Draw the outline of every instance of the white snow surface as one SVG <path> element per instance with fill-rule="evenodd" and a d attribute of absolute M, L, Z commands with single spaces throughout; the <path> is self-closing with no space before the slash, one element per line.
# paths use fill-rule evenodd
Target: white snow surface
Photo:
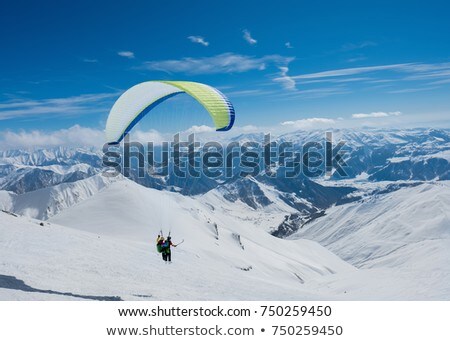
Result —
<path fill-rule="evenodd" d="M 391 271 L 392 277 L 408 278 L 409 284 L 403 288 L 404 294 L 411 289 L 411 295 L 417 298 L 450 299 L 450 210 L 450 180 L 426 183 L 413 187 L 403 188 L 392 193 L 365 198 L 360 201 L 340 206 L 336 206 L 328 210 L 326 215 L 306 225 L 290 238 L 307 238 L 316 241 L 360 269 Z M 394 280 L 389 278 L 388 283 Z M 392 284 L 400 288 L 398 284 Z"/>
<path fill-rule="evenodd" d="M 272 195 L 273 204 L 264 209 L 252 209 L 240 202 L 228 202 L 216 191 L 194 197 L 146 188 L 126 179 L 114 181 L 101 179 L 93 178 L 51 188 L 65 204 L 52 212 L 42 226 L 32 217 L 43 217 L 42 213 L 55 201 L 48 195 L 28 193 L 20 196 L 23 207 L 35 207 L 35 213 L 27 216 L 15 216 L 0 211 L 0 300 L 39 300 L 82 299 L 71 296 L 60 296 L 57 292 L 94 296 L 117 296 L 125 300 L 380 300 L 417 300 L 450 299 L 450 255 L 449 232 L 450 182 L 440 181 L 407 188 L 329 209 L 325 215 L 309 224 L 288 240 L 276 238 L 267 233 L 268 227 L 278 221 L 286 208 Z M 155 238 L 161 228 L 166 235 L 170 230 L 174 243 L 185 242 L 173 250 L 173 262 L 165 265 L 155 248 Z M 56 293 L 48 293 L 23 291 L 13 285 L 8 288 L 1 276 L 13 276 L 31 287 Z M 2 191 L 0 195 L 0 208 L 19 207 L 13 194 Z M 84 190 L 77 200 L 66 200 L 82 188 L 89 188 L 87 180 L 96 182 L 91 191 Z"/>
<path fill-rule="evenodd" d="M 64 209 L 72 206 L 90 197 L 103 189 L 112 182 L 116 181 L 116 178 L 108 178 L 99 174 L 88 178 L 74 182 L 64 183 L 58 185 L 37 190 L 18 195 L 14 193 L 5 191 L 0 191 L 0 208 L 28 217 L 43 220 L 47 219 Z"/>
<path fill-rule="evenodd" d="M 309 281 L 318 280 L 342 272 L 352 272 L 357 270 L 315 242 L 306 240 L 283 240 L 275 238 L 252 223 L 245 224 L 227 215 L 219 208 L 213 208 L 194 198 L 185 197 L 179 194 L 148 189 L 128 180 L 121 180 L 113 183 L 93 196 L 61 212 L 40 226 L 38 221 L 23 217 L 17 217 L 1 212 L 0 229 L 0 275 L 14 276 L 34 288 L 87 295 L 102 296 L 119 296 L 123 299 L 188 300 L 204 299 L 248 300 L 259 299 L 305 299 L 332 298 L 332 294 L 316 292 L 303 284 Z M 155 238 L 162 227 L 166 235 L 170 228 L 175 244 L 185 238 L 184 243 L 173 250 L 173 264 L 164 264 L 155 248 Z M 5 289 L 0 291 L 0 299 L 49 299 L 47 294 L 37 293 L 21 293 L 17 296 L 17 290 Z M 218 225 L 218 235 L 215 230 L 214 223 Z"/>

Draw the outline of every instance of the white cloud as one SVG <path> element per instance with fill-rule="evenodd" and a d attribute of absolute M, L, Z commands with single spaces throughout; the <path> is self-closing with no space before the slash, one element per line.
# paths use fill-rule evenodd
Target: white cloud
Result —
<path fill-rule="evenodd" d="M 346 77 L 344 78 L 322 78 L 309 80 L 305 80 L 301 82 L 303 85 L 306 84 L 329 83 L 338 83 L 336 84 L 343 83 L 366 81 L 369 83 L 372 78 L 368 77 Z"/>
<path fill-rule="evenodd" d="M 49 132 L 38 130 L 13 132 L 11 131 L 0 132 L 0 149 L 18 149 L 23 148 L 27 149 L 37 147 L 73 146 L 71 147 L 84 146 L 95 146 L 100 148 L 105 141 L 104 132 L 100 130 L 75 125 L 70 128 L 58 130 L 53 132 Z"/>
<path fill-rule="evenodd" d="M 209 126 L 203 125 L 199 126 L 195 125 L 185 131 L 185 133 L 190 134 L 194 133 L 194 134 L 198 133 L 213 132 L 217 129 L 214 128 Z"/>
<path fill-rule="evenodd" d="M 281 66 L 280 68 L 279 66 L 280 72 L 280 77 L 276 77 L 273 81 L 280 83 L 283 87 L 284 88 L 288 90 L 296 90 L 296 83 L 294 79 L 288 75 L 287 74 L 289 70 L 290 69 L 286 66 Z"/>
<path fill-rule="evenodd" d="M 119 56 L 131 59 L 134 59 L 135 57 L 134 52 L 130 51 L 120 51 L 116 53 L 119 55 Z"/>
<path fill-rule="evenodd" d="M 171 135 L 169 134 L 164 134 L 157 131 L 157 130 L 152 129 L 147 131 L 137 130 L 132 130 L 130 133 L 130 139 L 133 141 L 144 143 L 152 142 L 156 145 L 161 144 L 165 141 L 171 141 Z"/>
<path fill-rule="evenodd" d="M 84 57 L 83 62 L 88 63 L 98 63 L 98 60 L 97 59 L 93 59 L 85 58 Z"/>
<path fill-rule="evenodd" d="M 450 65 L 446 64 L 449 66 L 445 67 L 443 66 L 442 68 L 437 70 L 431 71 L 420 72 L 416 74 L 411 75 L 405 78 L 405 80 L 423 80 L 439 78 L 445 78 L 449 76 L 450 76 Z"/>
<path fill-rule="evenodd" d="M 424 91 L 428 91 L 433 90 L 439 88 L 437 87 L 425 87 L 421 88 L 407 88 L 396 90 L 387 91 L 389 92 L 387 93 L 395 94 L 408 93 L 412 93 Z"/>
<path fill-rule="evenodd" d="M 246 29 L 244 29 L 243 32 L 243 36 L 244 40 L 248 42 L 250 45 L 254 45 L 257 44 L 257 40 L 256 40 L 252 37 L 250 32 Z"/>
<path fill-rule="evenodd" d="M 29 131 L 21 130 L 17 132 L 11 131 L 0 131 L 0 150 L 17 149 L 31 149 L 37 147 L 55 147 L 59 146 L 78 147 L 94 147 L 101 149 L 105 142 L 105 134 L 103 130 L 79 126 L 80 125 L 76 125 L 70 128 L 52 131 L 34 130 Z M 173 133 L 162 133 L 156 130 L 152 129 L 145 131 L 137 129 L 133 129 L 130 133 L 130 140 L 145 144 L 152 141 L 155 145 L 160 145 L 164 141 L 173 141 Z"/>
<path fill-rule="evenodd" d="M 206 41 L 204 37 L 200 36 L 189 36 L 187 37 L 191 42 L 195 43 L 200 44 L 204 46 L 208 46 L 209 44 L 210 43 Z"/>
<path fill-rule="evenodd" d="M 287 99 L 308 98 L 320 98 L 338 95 L 346 94 L 350 93 L 350 90 L 346 88 L 341 86 L 336 86 L 338 87 L 333 87 L 315 88 L 303 90 L 290 91 L 286 91 L 282 94 L 280 96 Z"/>
<path fill-rule="evenodd" d="M 448 79 L 444 79 L 428 83 L 428 85 L 439 85 L 446 84 L 450 83 L 450 78 L 446 78 Z"/>
<path fill-rule="evenodd" d="M 344 69 L 332 70 L 319 72 L 315 73 L 298 75 L 292 78 L 299 79 L 313 79 L 329 77 L 336 77 L 353 75 L 372 72 L 378 71 L 391 70 L 407 70 L 415 64 L 393 64 L 391 65 L 372 66 L 366 67 L 348 68 Z"/>
<path fill-rule="evenodd" d="M 247 125 L 242 127 L 241 126 L 241 130 L 244 132 L 254 132 L 259 130 L 260 129 L 256 126 L 252 125 Z"/>
<path fill-rule="evenodd" d="M 286 48 L 290 49 L 294 48 L 291 44 L 290 42 L 286 42 L 285 45 Z"/>
<path fill-rule="evenodd" d="M 259 58 L 255 57 L 231 53 L 224 53 L 212 57 L 190 58 L 185 58 L 178 60 L 170 60 L 152 61 L 144 62 L 139 68 L 139 69 L 164 71 L 169 73 L 176 72 L 180 72 L 190 74 L 206 74 L 229 73 L 239 73 L 251 70 L 262 70 L 266 69 L 268 65 L 272 64 L 278 66 L 284 66 L 294 59 L 291 57 L 286 57 L 279 55 L 267 55 Z"/>
<path fill-rule="evenodd" d="M 104 130 L 75 125 L 67 129 L 63 129 L 52 131 L 35 130 L 5 131 L 0 131 L 0 150 L 17 149 L 27 149 L 62 146 L 77 147 L 95 147 L 100 149 L 106 141 Z M 138 129 L 133 129 L 130 133 L 130 140 L 143 143 L 152 142 L 157 145 L 165 141 L 172 141 L 173 137 L 173 133 L 162 133 L 152 129 L 147 131 L 143 131 Z"/>
<path fill-rule="evenodd" d="M 45 116 L 66 116 L 79 115 L 97 112 L 101 112 L 107 110 L 111 105 L 112 99 L 118 96 L 118 93 L 112 93 L 88 94 L 63 98 L 56 98 L 35 100 L 27 99 L 14 99 L 6 102 L 0 103 L 0 121 L 8 119 L 24 117 Z"/>
<path fill-rule="evenodd" d="M 244 90 L 222 91 L 228 97 L 255 96 L 259 96 L 264 95 L 271 94 L 274 92 L 269 90 L 253 89 L 246 89 Z"/>
<path fill-rule="evenodd" d="M 392 94 L 404 93 L 412 93 L 422 91 L 430 91 L 445 86 L 450 83 L 447 80 L 450 74 L 450 63 L 438 63 L 434 64 L 416 63 L 407 63 L 358 67 L 330 70 L 306 74 L 288 75 L 288 63 L 284 65 L 278 65 L 280 72 L 273 80 L 283 85 L 284 88 L 294 90 L 281 95 L 287 98 L 303 97 L 316 98 L 339 94 L 347 94 L 352 93 L 361 89 L 375 89 L 370 83 L 388 83 L 381 86 L 391 88 L 385 91 Z M 311 87 L 308 90 L 307 84 L 315 84 L 318 83 L 334 83 L 341 85 L 333 88 Z M 414 81 L 413 86 L 405 87 L 405 82 Z M 356 84 L 351 87 L 350 82 Z"/>
<path fill-rule="evenodd" d="M 350 68 L 325 71 L 314 73 L 291 76 L 296 79 L 315 79 L 331 77 L 337 77 L 384 71 L 389 71 L 399 73 L 403 73 L 409 75 L 402 80 L 415 80 L 426 79 L 441 78 L 450 75 L 450 63 L 424 64 L 426 63 L 404 63 L 400 64 L 381 65 L 362 67 Z"/>
<path fill-rule="evenodd" d="M 292 127 L 296 129 L 311 129 L 320 128 L 331 127 L 335 124 L 335 120 L 327 118 L 306 118 L 308 119 L 303 119 L 292 121 L 286 121 L 281 123 L 282 126 L 287 126 Z"/>
<path fill-rule="evenodd" d="M 402 113 L 400 111 L 396 111 L 394 112 L 382 112 L 362 113 L 354 114 L 353 113 L 352 118 L 358 119 L 365 118 L 380 118 L 394 116 L 400 116 Z"/>
<path fill-rule="evenodd" d="M 365 60 L 368 58 L 364 56 L 358 56 L 356 57 L 355 57 L 347 59 L 347 62 L 352 63 L 359 61 Z"/>

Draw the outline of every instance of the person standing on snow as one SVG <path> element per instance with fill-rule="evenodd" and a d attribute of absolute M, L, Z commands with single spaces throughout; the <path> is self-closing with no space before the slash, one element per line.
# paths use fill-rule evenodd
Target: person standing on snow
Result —
<path fill-rule="evenodd" d="M 165 240 L 163 236 L 162 235 L 158 235 L 157 240 L 156 238 L 157 251 L 161 253 L 162 254 L 162 258 L 165 262 L 165 256 L 163 250 L 163 246 L 165 242 Z"/>
<path fill-rule="evenodd" d="M 171 238 L 172 237 L 168 236 L 166 241 L 162 244 L 162 257 L 164 261 L 171 263 L 171 250 L 170 248 L 171 246 L 176 247 L 177 245 L 172 243 Z"/>

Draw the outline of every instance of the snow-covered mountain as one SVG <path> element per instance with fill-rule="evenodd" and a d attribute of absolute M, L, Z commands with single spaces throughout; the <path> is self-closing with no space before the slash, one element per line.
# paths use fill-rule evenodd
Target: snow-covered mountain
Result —
<path fill-rule="evenodd" d="M 421 181 L 450 179 L 450 131 L 433 129 L 387 130 L 356 130 L 332 130 L 335 145 L 340 141 L 346 141 L 342 149 L 345 153 L 344 158 L 348 166 L 345 170 L 347 174 L 346 178 L 366 178 L 371 181 L 417 180 Z M 75 181 L 86 178 L 98 173 L 102 170 L 102 153 L 98 150 L 61 147 L 31 151 L 0 151 L 0 189 L 14 192 L 19 194 L 63 183 Z M 174 177 L 163 177 L 147 175 L 143 178 L 139 178 L 135 171 L 131 171 L 130 178 L 144 186 L 157 189 L 176 190 L 186 195 L 196 195 L 205 193 L 221 185 L 226 179 L 211 179 L 207 177 L 181 179 Z M 323 143 L 325 139 L 325 131 L 298 131 L 270 138 L 276 143 L 291 142 L 298 150 L 307 142 L 316 142 Z M 230 138 L 221 142 L 238 141 L 242 143 L 250 141 L 264 143 L 264 133 L 249 133 Z M 335 171 L 331 177 L 337 181 L 344 178 Z M 236 174 L 241 169 L 235 168 Z M 292 184 L 287 184 L 283 187 L 288 187 Z"/>
<path fill-rule="evenodd" d="M 5 190 L 14 192 L 20 194 L 64 183 L 69 183 L 90 177 L 98 173 L 102 166 L 101 154 L 90 149 L 76 149 L 60 147 L 51 149 L 40 149 L 33 151 L 28 151 L 16 150 L 0 152 L 0 190 Z"/>
<path fill-rule="evenodd" d="M 424 183 L 416 186 L 401 188 L 394 192 L 367 197 L 354 202 L 329 209 L 325 215 L 304 226 L 290 238 L 294 239 L 305 238 L 316 241 L 342 258 L 360 269 L 370 269 L 378 271 L 395 271 L 399 277 L 409 278 L 415 287 L 402 288 L 419 298 L 433 291 L 437 298 L 439 292 L 444 293 L 441 298 L 450 299 L 449 285 L 450 281 L 450 181 Z M 391 281 L 387 281 L 384 286 L 391 285 Z"/>
<path fill-rule="evenodd" d="M 271 233 L 276 236 L 281 237 L 287 236 L 294 232 L 304 223 L 316 216 L 321 214 L 322 211 L 345 197 L 356 189 L 348 186 L 337 187 L 323 186 L 304 177 L 292 178 L 284 178 L 278 177 L 270 178 L 263 176 L 259 176 L 255 178 L 251 177 L 237 178 L 220 185 L 214 190 L 221 194 L 224 199 L 233 203 L 238 201 L 245 204 L 251 209 L 265 211 L 267 206 L 273 206 L 275 202 L 279 206 L 287 205 L 289 209 L 284 209 L 286 214 L 276 225 L 271 227 Z M 296 223 L 292 223 L 293 218 Z"/>
<path fill-rule="evenodd" d="M 347 176 L 343 177 L 337 172 L 333 173 L 333 179 L 352 178 L 365 175 L 371 181 L 422 180 L 448 180 L 450 167 L 449 161 L 450 141 L 450 130 L 423 129 L 357 130 L 342 129 L 340 130 L 332 130 L 335 145 L 340 141 L 344 141 L 346 145 L 340 150 L 345 151 L 344 159 L 348 165 L 345 169 Z M 309 141 L 325 141 L 325 131 L 298 131 L 280 136 L 276 140 L 282 142 L 290 142 L 299 147 Z"/>
<path fill-rule="evenodd" d="M 122 177 L 108 178 L 102 176 L 101 154 L 92 149 L 76 149 L 64 148 L 0 152 L 0 264 L 0 299 L 56 299 L 54 293 L 74 293 L 68 298 L 182 299 L 450 299 L 449 216 L 450 199 L 449 168 L 450 135 L 448 130 L 409 130 L 359 131 L 339 130 L 333 131 L 335 141 L 344 140 L 351 177 L 309 178 L 302 175 L 292 178 L 281 176 L 282 166 L 276 167 L 274 178 L 263 175 L 213 179 L 181 179 L 153 176 L 137 179 L 132 171 L 131 181 Z M 159 274 L 168 272 L 154 249 L 154 239 L 159 230 L 170 231 L 176 242 L 184 239 L 185 243 L 174 251 L 173 273 L 166 275 L 171 287 L 162 286 Z M 302 131 L 275 137 L 278 142 L 291 141 L 297 146 L 309 141 L 323 141 L 326 133 Z M 23 292 L 23 284 L 6 289 L 4 283 L 21 283 L 43 290 L 32 293 Z M 255 141 L 263 138 L 263 134 L 245 134 L 235 138 L 239 141 Z M 109 284 L 113 281 L 117 282 L 113 289 Z"/>
<path fill-rule="evenodd" d="M 95 167 L 101 167 L 101 154 L 93 148 L 81 148 L 55 147 L 57 148 L 37 149 L 32 151 L 24 150 L 18 150 L 0 151 L 0 158 L 3 164 L 35 166 L 35 167 L 56 165 L 67 166 L 79 164 L 86 164 Z"/>
<path fill-rule="evenodd" d="M 423 255 L 419 257 L 413 257 L 407 252 L 414 251 L 425 254 L 419 247 L 425 247 L 428 242 L 432 249 L 439 244 L 444 248 L 450 246 L 450 182 L 446 181 L 425 183 L 409 187 L 404 187 L 391 193 L 372 195 L 351 203 L 330 208 L 325 215 L 304 226 L 290 238 L 306 238 L 316 240 L 346 260 L 359 267 L 371 267 L 375 264 L 379 264 L 386 257 L 391 256 L 395 253 L 403 255 L 402 261 L 409 264 L 423 260 Z M 426 257 L 435 257 L 432 251 Z"/>
<path fill-rule="evenodd" d="M 63 183 L 56 185 L 21 194 L 16 194 L 12 192 L 0 191 L 0 208 L 9 211 L 28 217 L 42 220 L 46 220 L 64 209 L 83 201 L 105 188 L 111 183 L 122 178 L 107 178 L 98 174 L 91 177 L 81 180 L 73 182 Z"/>
<path fill-rule="evenodd" d="M 321 178 L 308 178 L 302 175 L 292 178 L 287 178 L 281 174 L 282 166 L 275 171 L 281 173 L 274 177 L 269 177 L 262 173 L 254 177 L 240 177 L 211 179 L 203 175 L 199 178 L 160 177 L 148 174 L 143 178 L 138 178 L 136 170 L 131 171 L 130 178 L 141 185 L 152 188 L 178 192 L 184 195 L 193 196 L 203 195 L 211 191 L 218 191 L 226 201 L 245 203 L 250 209 L 264 211 L 273 201 L 267 193 L 280 199 L 295 210 L 285 210 L 284 216 L 270 226 L 270 232 L 279 237 L 285 237 L 297 231 L 302 225 L 323 215 L 327 209 L 333 205 L 353 201 L 359 199 L 354 183 L 345 181 L 352 178 L 356 180 L 365 179 L 372 182 L 382 184 L 387 181 L 444 180 L 448 178 L 450 170 L 450 134 L 449 130 L 416 129 L 412 130 L 333 130 L 334 144 L 341 140 L 345 141 L 345 159 L 348 166 L 345 170 L 350 176 L 343 179 L 335 172 L 328 182 Z M 0 152 L 0 189 L 18 194 L 2 194 L 0 205 L 33 218 L 45 219 L 89 196 L 103 187 L 102 181 L 97 181 L 102 170 L 102 154 L 94 149 L 68 148 L 61 147 L 52 149 L 41 149 L 33 151 L 14 151 Z M 304 143 L 313 141 L 323 142 L 325 138 L 325 131 L 299 131 L 279 136 L 273 136 L 272 140 L 280 143 L 290 142 L 299 149 Z M 264 133 L 249 133 L 230 138 L 231 141 L 256 141 L 262 143 L 264 139 Z M 368 194 L 373 195 L 380 191 L 392 191 L 393 187 L 387 184 L 386 188 L 379 188 Z M 78 182 L 93 177 L 94 180 Z M 32 197 L 44 199 L 31 201 Z"/>

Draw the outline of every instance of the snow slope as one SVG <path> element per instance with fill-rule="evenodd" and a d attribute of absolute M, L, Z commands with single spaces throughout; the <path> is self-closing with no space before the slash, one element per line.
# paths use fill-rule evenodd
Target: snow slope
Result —
<path fill-rule="evenodd" d="M 13 210 L 13 203 L 15 194 L 11 192 L 5 191 L 0 191 L 0 210 L 14 211 Z"/>
<path fill-rule="evenodd" d="M 450 290 L 447 216 L 437 216 L 448 204 L 448 184 L 443 182 L 402 189 L 362 202 L 333 207 L 327 215 L 306 226 L 302 231 L 306 238 L 315 238 L 338 254 L 357 265 L 359 269 L 354 268 L 315 242 L 303 239 L 285 240 L 271 236 L 254 221 L 258 211 L 224 201 L 215 193 L 195 198 L 186 197 L 179 194 L 145 188 L 128 180 L 121 180 L 111 184 L 92 196 L 58 213 L 42 226 L 33 219 L 0 213 L 0 299 L 81 299 L 85 296 L 104 297 L 119 297 L 126 300 L 144 299 L 167 300 L 249 300 L 258 299 L 277 300 L 334 299 L 367 300 L 450 299 Z M 165 265 L 155 251 L 154 238 L 162 226 L 165 233 L 171 228 L 175 244 L 185 238 L 184 243 L 173 251 L 173 264 Z M 426 216 L 422 219 L 433 223 L 431 227 L 414 230 L 406 221 L 418 221 L 411 202 L 401 203 L 410 196 L 423 200 L 433 194 L 436 207 L 428 212 L 419 207 Z M 393 218 L 401 210 L 406 210 L 403 229 L 387 228 L 385 232 L 378 225 L 371 226 L 370 221 L 380 219 L 379 224 Z M 53 292 L 25 292 L 12 284 L 6 289 L 1 276 L 13 276 L 31 287 Z M 367 244 L 374 253 L 363 256 L 357 253 Z M 368 226 L 371 232 L 361 233 L 358 238 L 350 236 Z M 400 247 L 402 233 L 410 238 L 407 245 Z M 62 296 L 57 293 L 70 293 L 77 296 Z M 353 221 L 353 229 L 344 228 Z"/>
<path fill-rule="evenodd" d="M 105 188 L 112 182 L 117 180 L 114 178 L 106 178 L 99 174 L 88 178 L 74 182 L 64 183 L 58 185 L 20 194 L 4 191 L 0 191 L 0 208 L 28 217 L 38 219 L 45 220 L 64 209 L 74 205 L 86 199 Z"/>
<path fill-rule="evenodd" d="M 252 223 L 242 224 L 218 210 L 199 201 L 176 193 L 163 192 L 143 187 L 127 180 L 116 182 L 89 198 L 59 213 L 41 226 L 32 219 L 0 213 L 0 275 L 14 276 L 34 288 L 96 296 L 119 296 L 123 299 L 226 299 L 305 299 L 332 298 L 325 293 L 316 293 L 305 289 L 305 283 L 342 272 L 355 272 L 355 268 L 344 262 L 317 243 L 305 240 L 288 241 L 273 237 Z M 173 263 L 169 265 L 164 264 L 155 250 L 154 239 L 163 225 L 166 234 L 170 226 L 175 243 L 184 238 L 185 242 L 173 251 Z M 17 290 L 3 289 L 0 293 L 0 299 L 17 298 Z M 45 293 L 22 293 L 26 299 L 39 299 Z"/>
<path fill-rule="evenodd" d="M 406 187 L 391 193 L 366 198 L 361 201 L 334 207 L 327 211 L 326 215 L 305 226 L 290 238 L 305 238 L 317 241 L 321 244 L 358 268 L 378 271 L 390 269 L 398 276 L 403 276 L 416 285 L 416 289 L 421 288 L 425 291 L 424 295 L 432 295 L 436 298 L 450 299 L 450 239 L 450 181 L 442 181 L 433 183 L 427 183 L 414 187 Z"/>

